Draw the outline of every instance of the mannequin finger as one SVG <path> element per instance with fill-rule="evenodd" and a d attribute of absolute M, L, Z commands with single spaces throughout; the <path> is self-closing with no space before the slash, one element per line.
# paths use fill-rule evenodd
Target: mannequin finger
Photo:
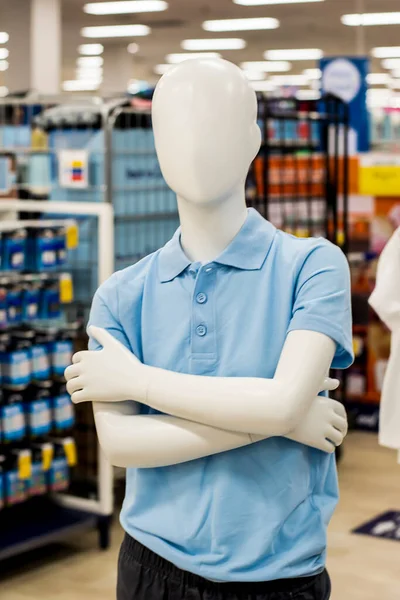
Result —
<path fill-rule="evenodd" d="M 345 408 L 343 404 L 337 401 L 334 401 L 333 405 L 334 407 L 334 412 L 342 417 L 347 418 L 347 413 Z"/>
<path fill-rule="evenodd" d="M 75 353 L 72 358 L 72 363 L 75 364 L 76 364 L 82 361 L 84 353 L 85 352 L 77 352 L 79 353 Z"/>
<path fill-rule="evenodd" d="M 329 441 L 333 443 L 336 447 L 341 445 L 343 441 L 344 437 L 342 433 L 338 430 L 332 427 L 326 436 Z"/>
<path fill-rule="evenodd" d="M 340 431 L 342 434 L 346 435 L 348 431 L 348 426 L 347 419 L 338 415 L 335 412 L 332 419 L 332 423 L 333 427 Z"/>
<path fill-rule="evenodd" d="M 340 380 L 328 377 L 326 378 L 325 378 L 322 391 L 332 391 L 336 390 L 339 386 L 340 384 Z"/>
<path fill-rule="evenodd" d="M 87 396 L 87 394 L 84 390 L 80 390 L 75 392 L 71 395 L 71 399 L 74 404 L 76 404 L 87 401 L 89 400 Z"/>
<path fill-rule="evenodd" d="M 332 454 L 335 450 L 336 448 L 337 447 L 328 440 L 325 440 L 323 444 L 321 449 L 326 452 Z"/>
<path fill-rule="evenodd" d="M 65 369 L 64 376 L 67 381 L 68 381 L 73 378 L 78 377 L 81 373 L 81 369 L 79 363 L 71 365 Z"/>
<path fill-rule="evenodd" d="M 67 383 L 67 390 L 70 395 L 79 390 L 82 390 L 84 386 L 84 382 L 82 378 L 80 377 L 74 377 L 76 378 L 70 379 Z"/>

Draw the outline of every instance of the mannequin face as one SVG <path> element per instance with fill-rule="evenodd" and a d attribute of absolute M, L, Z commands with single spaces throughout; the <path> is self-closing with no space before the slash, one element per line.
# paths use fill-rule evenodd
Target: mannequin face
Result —
<path fill-rule="evenodd" d="M 170 188 L 186 201 L 199 204 L 215 202 L 228 196 L 239 184 L 243 185 L 249 168 L 260 147 L 261 134 L 257 122 L 257 102 L 255 93 L 239 68 L 224 60 L 192 59 L 172 67 L 160 80 L 154 94 L 152 112 L 156 149 L 163 175 Z"/>

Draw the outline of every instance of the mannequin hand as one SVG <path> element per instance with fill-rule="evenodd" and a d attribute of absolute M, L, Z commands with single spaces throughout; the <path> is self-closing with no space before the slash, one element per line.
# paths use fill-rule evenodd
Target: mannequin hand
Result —
<path fill-rule="evenodd" d="M 103 346 L 101 351 L 86 351 L 77 353 L 73 357 L 73 364 L 66 369 L 65 376 L 67 383 L 67 389 L 74 403 L 90 401 L 97 401 L 116 402 L 135 399 L 140 402 L 146 399 L 148 384 L 148 368 L 144 365 L 128 350 L 106 330 L 97 327 L 91 326 L 89 330 L 90 335 Z"/>
<path fill-rule="evenodd" d="M 301 423 L 290 433 L 286 437 L 292 440 L 318 449 L 329 453 L 333 453 L 336 447 L 341 445 L 348 431 L 347 418 L 346 412 L 344 407 L 341 403 L 329 398 L 318 396 L 312 405 L 309 411 Z"/>

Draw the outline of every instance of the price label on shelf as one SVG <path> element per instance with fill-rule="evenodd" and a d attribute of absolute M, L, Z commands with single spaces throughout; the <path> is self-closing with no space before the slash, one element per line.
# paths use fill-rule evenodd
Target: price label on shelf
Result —
<path fill-rule="evenodd" d="M 77 464 L 77 454 L 75 440 L 72 438 L 66 438 L 64 441 L 63 446 L 64 444 L 64 449 L 68 464 L 71 468 Z"/>
<path fill-rule="evenodd" d="M 72 277 L 70 273 L 65 273 L 60 275 L 60 302 L 64 304 L 71 303 L 74 297 L 73 284 Z"/>
<path fill-rule="evenodd" d="M 52 444 L 44 444 L 42 447 L 42 469 L 46 472 L 50 470 L 54 454 L 54 449 Z"/>
<path fill-rule="evenodd" d="M 32 456 L 30 450 L 21 450 L 18 455 L 18 469 L 19 479 L 26 480 L 31 478 L 32 470 Z"/>
<path fill-rule="evenodd" d="M 75 223 L 71 223 L 67 225 L 66 236 L 66 243 L 67 249 L 76 249 L 79 243 L 79 232 L 78 225 Z"/>

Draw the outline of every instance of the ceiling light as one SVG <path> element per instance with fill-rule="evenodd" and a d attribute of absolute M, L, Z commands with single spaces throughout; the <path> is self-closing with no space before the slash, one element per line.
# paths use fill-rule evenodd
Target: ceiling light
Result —
<path fill-rule="evenodd" d="M 103 57 L 97 56 L 93 56 L 95 57 L 79 57 L 76 62 L 78 67 L 100 67 L 103 65 L 104 61 Z"/>
<path fill-rule="evenodd" d="M 265 76 L 265 72 L 260 72 L 253 70 L 243 70 L 244 73 L 246 77 L 249 81 L 258 81 L 265 80 L 266 74 Z"/>
<path fill-rule="evenodd" d="M 4 48 L 0 48 L 0 60 L 8 59 L 9 53 L 8 49 Z"/>
<path fill-rule="evenodd" d="M 313 90 L 298 90 L 296 93 L 296 98 L 299 100 L 316 100 L 320 99 L 321 95 L 319 91 Z"/>
<path fill-rule="evenodd" d="M 392 72 L 392 76 L 395 78 L 399 78 L 400 76 L 400 69 L 398 69 L 393 71 Z"/>
<path fill-rule="evenodd" d="M 5 71 L 9 68 L 9 64 L 8 61 L 4 60 L 1 60 L 0 63 L 0 71 Z"/>
<path fill-rule="evenodd" d="M 155 65 L 154 70 L 155 73 L 159 75 L 162 75 L 171 68 L 171 64 L 157 64 L 159 65 Z"/>
<path fill-rule="evenodd" d="M 205 21 L 202 26 L 205 31 L 217 32 L 255 30 L 266 30 L 277 29 L 280 24 L 278 19 L 265 17 L 267 18 L 250 18 L 234 19 L 212 20 Z"/>
<path fill-rule="evenodd" d="M 69 92 L 78 91 L 96 91 L 99 87 L 99 82 L 95 81 L 93 82 L 89 81 L 77 80 L 69 80 L 62 83 L 62 89 Z"/>
<path fill-rule="evenodd" d="M 386 25 L 391 25 L 400 24 L 400 12 L 388 12 L 384 13 L 372 13 L 346 14 L 341 17 L 341 21 L 344 25 L 351 26 L 363 26 Z"/>
<path fill-rule="evenodd" d="M 281 4 L 309 3 L 316 2 L 322 2 L 325 0 L 232 0 L 236 4 L 248 6 L 276 5 Z"/>
<path fill-rule="evenodd" d="M 128 45 L 127 49 L 130 54 L 135 54 L 138 52 L 139 52 L 140 47 L 139 46 L 137 43 L 133 42 Z"/>
<path fill-rule="evenodd" d="M 9 40 L 9 34 L 5 32 L 0 32 L 0 43 L 3 44 L 8 42 Z"/>
<path fill-rule="evenodd" d="M 196 53 L 178 53 L 168 54 L 165 58 L 166 61 L 171 64 L 176 64 L 184 61 L 188 59 L 199 58 L 220 58 L 221 54 L 214 52 L 204 52 Z"/>
<path fill-rule="evenodd" d="M 390 58 L 382 60 L 382 64 L 383 68 L 388 69 L 388 70 L 400 68 L 400 58 Z"/>
<path fill-rule="evenodd" d="M 248 61 L 240 64 L 241 68 L 245 70 L 251 70 L 267 72 L 288 72 L 291 68 L 291 63 L 287 61 Z"/>
<path fill-rule="evenodd" d="M 322 74 L 321 70 L 318 68 L 308 68 L 310 69 L 305 69 L 303 72 L 303 74 L 311 80 L 317 80 L 321 78 Z"/>
<path fill-rule="evenodd" d="M 246 41 L 242 39 L 236 38 L 226 38 L 206 39 L 189 39 L 181 41 L 181 47 L 185 50 L 190 51 L 213 50 L 238 50 L 242 49 L 246 47 Z"/>
<path fill-rule="evenodd" d="M 83 68 L 85 69 L 77 69 L 76 72 L 76 79 L 86 79 L 94 81 L 94 80 L 101 81 L 103 78 L 103 70 L 101 69 L 87 69 Z"/>
<path fill-rule="evenodd" d="M 256 81 L 250 82 L 251 87 L 256 91 L 263 92 L 269 91 L 273 91 L 276 89 L 276 85 L 271 82 L 272 81 L 265 80 L 263 81 Z"/>
<path fill-rule="evenodd" d="M 0 97 L 4 97 L 8 95 L 9 91 L 7 87 L 5 86 L 0 86 Z"/>
<path fill-rule="evenodd" d="M 151 33 L 151 29 L 147 25 L 134 24 L 132 25 L 118 25 L 104 26 L 84 27 L 81 31 L 81 36 L 89 38 L 104 38 L 127 37 L 146 36 Z"/>
<path fill-rule="evenodd" d="M 275 75 L 271 77 L 272 81 L 282 86 L 294 86 L 309 85 L 309 78 L 304 75 Z"/>
<path fill-rule="evenodd" d="M 93 56 L 100 55 L 102 54 L 104 50 L 104 46 L 102 44 L 98 44 L 94 43 L 95 44 L 83 44 L 79 46 L 78 50 L 79 54 L 89 56 Z"/>
<path fill-rule="evenodd" d="M 389 82 L 390 78 L 388 74 L 386 73 L 371 73 L 367 75 L 367 83 L 371 85 L 385 85 Z"/>
<path fill-rule="evenodd" d="M 85 13 L 96 15 L 129 14 L 130 13 L 158 12 L 168 10 L 168 3 L 162 0 L 129 0 L 127 1 L 101 2 L 89 3 L 84 5 L 83 9 Z"/>
<path fill-rule="evenodd" d="M 264 57 L 268 60 L 309 60 L 317 60 L 323 57 L 323 51 L 319 49 L 286 49 L 282 50 L 269 50 L 264 53 Z"/>
<path fill-rule="evenodd" d="M 392 47 L 379 47 L 373 48 L 371 52 L 373 56 L 379 58 L 383 58 L 400 57 L 400 46 L 394 46 Z"/>

